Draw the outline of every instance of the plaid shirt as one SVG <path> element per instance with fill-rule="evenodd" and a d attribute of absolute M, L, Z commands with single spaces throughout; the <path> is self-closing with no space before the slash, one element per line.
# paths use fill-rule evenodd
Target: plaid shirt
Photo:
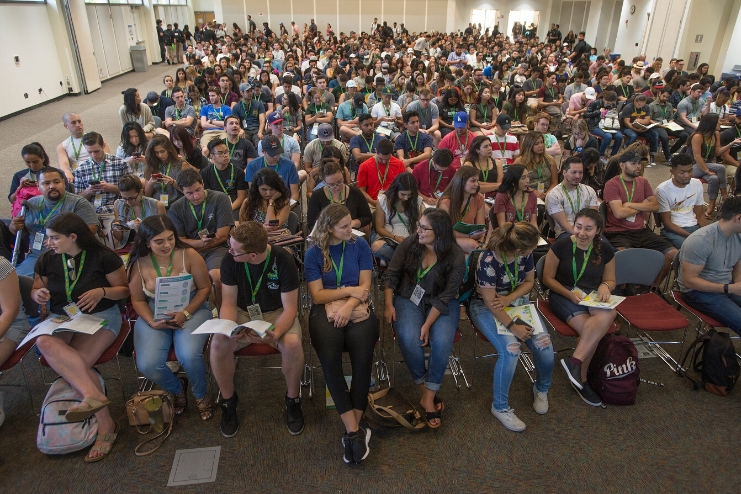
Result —
<path fill-rule="evenodd" d="M 103 170 L 102 177 L 100 173 L 101 165 L 95 164 L 91 158 L 79 164 L 74 173 L 75 180 L 74 184 L 75 188 L 75 193 L 79 195 L 88 187 L 91 180 L 101 180 L 113 184 L 118 184 L 119 180 L 123 175 L 131 173 L 129 166 L 126 162 L 119 158 L 110 154 L 106 154 L 102 166 Z M 97 214 L 112 214 L 114 210 L 114 202 L 120 195 L 110 192 L 101 192 L 101 206 L 96 208 Z M 95 197 L 90 201 L 95 205 Z"/>

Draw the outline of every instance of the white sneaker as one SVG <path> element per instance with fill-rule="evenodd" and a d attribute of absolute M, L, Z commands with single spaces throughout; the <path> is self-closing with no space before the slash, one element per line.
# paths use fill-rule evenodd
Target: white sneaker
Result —
<path fill-rule="evenodd" d="M 526 424 L 519 419 L 514 413 L 514 409 L 511 408 L 501 412 L 497 411 L 492 404 L 491 412 L 506 428 L 512 431 L 519 432 L 523 432 L 526 428 Z"/>
<path fill-rule="evenodd" d="M 542 415 L 548 413 L 549 406 L 547 392 L 539 392 L 535 384 L 534 383 L 533 388 L 534 398 L 533 407 L 537 413 Z"/>

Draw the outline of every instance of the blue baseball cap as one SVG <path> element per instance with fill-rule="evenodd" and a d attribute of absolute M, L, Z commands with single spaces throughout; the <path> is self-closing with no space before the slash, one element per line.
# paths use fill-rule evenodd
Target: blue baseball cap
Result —
<path fill-rule="evenodd" d="M 458 112 L 455 114 L 454 121 L 454 128 L 464 128 L 468 125 L 469 119 L 469 115 L 465 112 Z"/>

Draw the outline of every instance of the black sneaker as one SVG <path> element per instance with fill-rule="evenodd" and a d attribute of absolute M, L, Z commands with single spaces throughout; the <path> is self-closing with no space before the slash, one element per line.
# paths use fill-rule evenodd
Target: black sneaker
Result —
<path fill-rule="evenodd" d="M 355 433 L 351 435 L 352 443 L 352 451 L 354 463 L 359 463 L 365 459 L 368 455 L 370 450 L 368 444 L 371 436 L 371 432 L 370 428 L 364 429 L 360 426 Z"/>
<path fill-rule="evenodd" d="M 585 382 L 582 390 L 577 390 L 577 391 L 584 402 L 593 407 L 598 407 L 602 405 L 601 399 L 597 393 Z"/>
<path fill-rule="evenodd" d="M 343 461 L 347 464 L 354 464 L 353 457 L 352 441 L 352 437 L 349 433 L 345 432 L 342 437 L 341 441 L 344 448 Z"/>
<path fill-rule="evenodd" d="M 222 400 L 220 406 L 222 410 L 221 427 L 221 432 L 224 437 L 230 438 L 235 436 L 238 430 L 239 425 L 239 421 L 237 413 L 238 397 L 236 393 L 228 400 Z"/>
<path fill-rule="evenodd" d="M 584 384 L 581 380 L 581 366 L 573 364 L 569 358 L 561 359 L 562 368 L 563 367 L 567 373 L 567 376 L 572 385 L 579 391 L 583 389 Z"/>
<path fill-rule="evenodd" d="M 287 420 L 287 424 L 290 434 L 294 435 L 298 435 L 302 433 L 304 429 L 304 418 L 301 406 L 300 396 L 291 400 L 287 396 L 285 400 Z"/>

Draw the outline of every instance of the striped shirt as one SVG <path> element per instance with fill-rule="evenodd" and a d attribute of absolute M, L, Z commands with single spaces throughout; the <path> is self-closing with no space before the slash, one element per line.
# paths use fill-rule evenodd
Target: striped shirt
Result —
<path fill-rule="evenodd" d="M 492 133 L 489 137 L 492 142 L 492 158 L 502 160 L 505 167 L 514 163 L 515 159 L 520 153 L 518 139 L 513 135 L 507 133 L 504 138 L 500 138 L 496 133 Z"/>

